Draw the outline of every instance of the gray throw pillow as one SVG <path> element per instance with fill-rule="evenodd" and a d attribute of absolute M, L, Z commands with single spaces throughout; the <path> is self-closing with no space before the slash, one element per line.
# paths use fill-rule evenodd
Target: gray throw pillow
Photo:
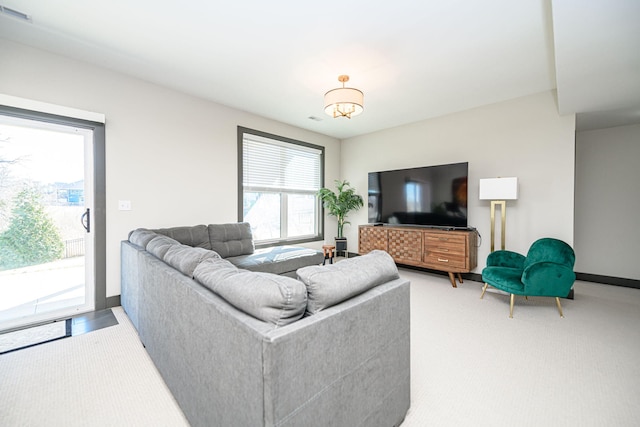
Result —
<path fill-rule="evenodd" d="M 382 250 L 375 250 L 365 255 L 348 259 L 329 265 L 304 267 L 297 270 L 297 274 L 300 280 L 306 285 L 308 298 L 307 313 L 313 314 L 358 295 L 374 287 L 392 280 L 399 278 L 398 270 L 391 256 Z"/>
<path fill-rule="evenodd" d="M 272 324 L 278 327 L 286 325 L 296 321 L 304 315 L 307 302 L 306 286 L 301 282 L 293 278 L 267 273 L 261 273 L 239 270 L 228 261 L 221 259 L 207 259 L 198 265 L 193 273 L 195 279 L 238 309 L 258 319 Z"/>
<path fill-rule="evenodd" d="M 254 246 L 251 229 L 249 223 L 244 222 L 242 223 L 218 224 L 211 224 L 208 226 L 211 249 L 218 253 L 221 257 L 225 258 L 243 255 L 248 255 L 254 253 Z"/>

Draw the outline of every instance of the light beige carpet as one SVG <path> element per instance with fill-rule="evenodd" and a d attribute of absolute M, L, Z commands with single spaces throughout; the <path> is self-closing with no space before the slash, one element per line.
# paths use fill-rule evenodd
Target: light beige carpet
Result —
<path fill-rule="evenodd" d="M 411 320 L 412 404 L 402 427 L 455 426 L 637 426 L 640 415 L 640 290 L 582 282 L 576 282 L 575 300 L 563 300 L 565 319 L 560 318 L 553 299 L 517 297 L 513 319 L 509 319 L 509 296 L 489 292 L 480 301 L 481 283 L 466 282 L 453 289 L 446 277 L 402 269 L 401 274 L 411 280 Z M 0 426 L 183 426 L 187 423 L 140 343 L 135 331 L 121 309 L 113 311 L 121 324 L 104 329 L 0 356 Z"/>
<path fill-rule="evenodd" d="M 0 356 L 0 426 L 184 426 L 189 425 L 158 373 L 139 340 L 136 332 L 121 308 L 117 307 L 112 310 L 120 324 L 80 335 L 5 354 Z"/>
<path fill-rule="evenodd" d="M 565 318 L 559 317 L 554 298 L 516 298 L 513 320 L 509 318 L 509 296 L 488 292 L 480 301 L 481 283 L 465 282 L 454 289 L 443 279 L 434 278 L 419 272 L 403 271 L 411 281 L 412 337 L 412 406 L 402 427 L 445 426 L 638 426 L 640 420 L 640 290 L 585 282 L 575 282 L 575 300 L 562 300 Z"/>

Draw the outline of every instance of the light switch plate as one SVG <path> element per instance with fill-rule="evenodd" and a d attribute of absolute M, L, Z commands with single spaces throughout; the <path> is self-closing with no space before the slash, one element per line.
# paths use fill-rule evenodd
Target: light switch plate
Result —
<path fill-rule="evenodd" d="M 127 200 L 119 200 L 118 203 L 118 209 L 122 211 L 127 211 L 132 210 L 131 201 Z"/>

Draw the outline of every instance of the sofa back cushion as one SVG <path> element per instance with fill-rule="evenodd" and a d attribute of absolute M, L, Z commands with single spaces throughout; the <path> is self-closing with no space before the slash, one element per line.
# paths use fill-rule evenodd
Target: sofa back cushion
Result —
<path fill-rule="evenodd" d="M 389 254 L 380 250 L 375 250 L 363 256 L 347 259 L 330 265 L 305 267 L 297 270 L 298 277 L 307 286 L 307 314 L 313 314 L 360 294 L 380 284 L 399 278 L 397 267 Z"/>
<path fill-rule="evenodd" d="M 171 246 L 175 245 L 179 245 L 180 243 L 173 239 L 169 237 L 162 235 L 158 235 L 150 240 L 146 248 L 147 251 L 159 259 L 164 260 L 165 255 Z"/>
<path fill-rule="evenodd" d="M 169 247 L 163 258 L 164 262 L 181 272 L 190 278 L 193 278 L 193 273 L 198 264 L 207 259 L 212 258 L 221 258 L 216 252 L 199 247 L 193 247 L 181 244 L 177 244 Z"/>
<path fill-rule="evenodd" d="M 148 243 L 154 238 L 159 235 L 154 231 L 142 228 L 137 229 L 132 231 L 129 234 L 128 240 L 133 244 L 138 246 L 144 249 L 146 249 Z"/>
<path fill-rule="evenodd" d="M 195 226 L 184 226 L 167 228 L 154 230 L 158 233 L 169 237 L 179 242 L 179 243 L 193 247 L 197 247 L 211 250 L 212 248 L 210 242 L 207 225 L 197 225 Z"/>
<path fill-rule="evenodd" d="M 286 325 L 299 319 L 304 315 L 307 302 L 306 288 L 304 284 L 293 278 L 266 273 L 260 273 L 240 270 L 228 261 L 223 259 L 210 258 L 200 263 L 194 271 L 194 278 L 236 308 L 258 319 L 272 324 L 277 327 Z"/>
<path fill-rule="evenodd" d="M 242 223 L 220 224 L 209 224 L 208 229 L 211 249 L 224 258 L 243 255 L 248 255 L 254 253 L 254 245 L 251 230 L 249 223 L 244 222 Z"/>

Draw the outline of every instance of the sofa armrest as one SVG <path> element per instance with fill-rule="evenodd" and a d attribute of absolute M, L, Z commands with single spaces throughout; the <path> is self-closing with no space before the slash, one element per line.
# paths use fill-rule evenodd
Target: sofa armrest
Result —
<path fill-rule="evenodd" d="M 265 384 L 265 425 L 352 425 L 385 426 L 399 425 L 410 406 L 410 299 L 409 282 L 405 279 L 395 279 L 348 300 L 280 329 L 269 332 L 263 341 Z M 345 408 L 341 412 L 335 408 Z"/>
<path fill-rule="evenodd" d="M 139 306 L 140 280 L 139 277 L 139 259 L 144 251 L 144 249 L 128 241 L 121 241 L 121 304 L 136 330 L 139 330 L 138 316 Z"/>

